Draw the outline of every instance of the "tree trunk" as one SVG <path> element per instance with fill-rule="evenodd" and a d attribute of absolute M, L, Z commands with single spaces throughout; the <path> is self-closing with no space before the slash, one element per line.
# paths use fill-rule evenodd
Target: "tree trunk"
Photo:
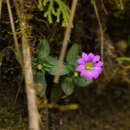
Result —
<path fill-rule="evenodd" d="M 24 2 L 20 0 L 19 0 L 20 6 L 18 4 L 16 1 L 17 0 L 14 0 L 14 2 L 17 14 L 19 18 L 20 23 L 20 27 L 22 34 L 22 47 L 23 51 L 24 65 L 23 64 L 24 68 L 24 75 L 26 87 L 27 103 L 28 107 L 29 123 L 29 130 L 40 130 L 39 121 L 39 116 L 40 118 L 38 111 L 38 109 L 36 103 L 36 94 L 34 89 L 33 76 L 31 60 L 31 56 L 30 52 L 29 41 L 26 31 L 27 27 L 27 23 L 25 17 L 21 17 L 24 16 L 25 16 L 24 11 L 24 4 L 23 6 Z"/>

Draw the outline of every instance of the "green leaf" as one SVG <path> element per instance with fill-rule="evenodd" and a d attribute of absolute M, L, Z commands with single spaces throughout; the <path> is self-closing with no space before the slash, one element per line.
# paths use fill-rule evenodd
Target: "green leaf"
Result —
<path fill-rule="evenodd" d="M 62 66 L 59 76 L 60 75 L 65 75 L 69 73 L 68 69 L 67 68 L 63 63 Z M 51 75 L 55 75 L 56 73 L 57 65 L 53 66 L 50 66 L 48 71 Z"/>
<path fill-rule="evenodd" d="M 57 59 L 52 57 L 48 57 L 47 60 L 47 66 L 45 67 L 49 68 L 46 70 L 50 73 L 48 74 L 55 75 L 56 73 L 57 66 L 58 64 L 58 60 Z M 60 75 L 65 75 L 69 73 L 69 72 L 65 64 L 62 64 L 61 70 L 60 71 Z"/>
<path fill-rule="evenodd" d="M 44 96 L 44 95 L 46 91 L 47 86 L 45 78 L 45 72 L 39 71 L 34 75 L 34 81 L 37 87 L 36 88 L 37 91 L 40 96 Z"/>
<path fill-rule="evenodd" d="M 55 18 L 57 23 L 58 22 L 59 24 L 60 20 L 62 25 L 64 28 L 68 23 L 70 14 L 70 10 L 68 6 L 62 1 L 64 0 L 38 0 L 38 7 L 40 11 L 44 11 L 43 16 L 47 18 L 49 22 L 49 23 L 53 23 L 53 15 Z M 57 5 L 57 7 L 54 6 Z M 45 8 L 46 10 L 43 9 Z"/>
<path fill-rule="evenodd" d="M 46 63 L 47 61 L 48 65 L 55 65 L 53 66 L 57 65 L 58 61 L 57 58 L 55 58 L 51 56 L 50 56 L 46 58 Z"/>
<path fill-rule="evenodd" d="M 117 59 L 121 61 L 130 61 L 130 57 L 118 57 Z"/>
<path fill-rule="evenodd" d="M 86 80 L 86 77 L 74 77 L 74 81 L 76 85 L 82 87 L 86 87 L 93 83 L 93 80 L 89 81 Z"/>
<path fill-rule="evenodd" d="M 73 93 L 74 89 L 74 85 L 71 78 L 68 78 L 64 79 L 61 85 L 62 89 L 66 95 L 71 95 Z"/>
<path fill-rule="evenodd" d="M 50 51 L 50 47 L 48 41 L 46 40 L 40 40 L 40 42 L 37 47 L 36 52 L 36 53 L 39 59 L 40 57 L 41 59 L 45 57 L 49 56 Z"/>
<path fill-rule="evenodd" d="M 76 61 L 78 58 L 78 45 L 77 44 L 73 44 L 71 48 L 69 50 L 67 56 L 67 60 L 66 58 L 67 62 L 73 62 L 71 61 L 75 62 L 76 62 Z"/>
<path fill-rule="evenodd" d="M 37 5 L 39 10 L 42 11 L 44 10 L 43 3 L 43 1 L 42 0 L 38 0 L 38 5 Z"/>

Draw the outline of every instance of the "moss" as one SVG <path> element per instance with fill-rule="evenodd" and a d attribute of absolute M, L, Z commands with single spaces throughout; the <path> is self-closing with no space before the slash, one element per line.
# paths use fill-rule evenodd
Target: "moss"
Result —
<path fill-rule="evenodd" d="M 20 118 L 16 110 L 16 113 L 15 111 L 13 112 L 9 111 L 6 107 L 0 107 L 0 122 L 1 126 L 0 124 L 0 129 L 5 130 L 3 129 L 8 130 L 6 129 L 11 130 L 26 130 L 27 128 L 27 126 L 25 124 Z"/>

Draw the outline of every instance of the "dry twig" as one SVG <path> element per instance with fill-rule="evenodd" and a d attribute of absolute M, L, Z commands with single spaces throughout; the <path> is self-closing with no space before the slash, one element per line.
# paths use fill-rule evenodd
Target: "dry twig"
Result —
<path fill-rule="evenodd" d="M 18 56 L 19 62 L 21 66 L 22 70 L 23 73 L 24 71 L 23 68 L 24 70 L 23 66 L 23 62 L 19 47 L 18 41 L 15 29 L 15 23 L 14 25 L 13 15 L 11 10 L 10 1 L 8 0 L 6 0 L 8 10 L 10 22 L 13 34 L 13 37 L 16 50 L 16 55 Z M 21 87 L 19 86 L 16 96 L 14 104 L 15 104 L 18 96 L 21 89 Z"/>
<path fill-rule="evenodd" d="M 121 11 L 122 10 L 124 10 L 124 7 L 123 0 L 120 0 Z"/>
<path fill-rule="evenodd" d="M 108 12 L 106 8 L 105 7 L 103 0 L 101 0 L 102 7 L 104 11 L 105 14 L 108 15 Z"/>
<path fill-rule="evenodd" d="M 3 0 L 0 0 L 0 18 L 1 20 L 2 8 L 2 4 Z"/>
<path fill-rule="evenodd" d="M 104 34 L 103 29 L 99 15 L 98 11 L 95 0 L 92 0 L 92 2 L 95 12 L 99 26 L 100 32 L 101 45 L 100 43 L 101 47 L 100 45 L 101 51 L 101 58 L 103 62 L 104 47 Z"/>
<path fill-rule="evenodd" d="M 68 24 L 66 28 L 66 30 L 63 43 L 60 55 L 57 68 L 56 70 L 56 74 L 54 78 L 54 82 L 57 83 L 59 82 L 59 78 L 60 78 L 59 74 L 62 66 L 66 51 L 68 43 L 70 36 L 72 24 L 75 12 L 76 8 L 76 7 L 78 0 L 73 0 L 73 3 L 72 4 L 70 16 Z"/>
<path fill-rule="evenodd" d="M 19 47 L 18 43 L 17 34 L 16 36 L 15 26 L 12 13 L 10 4 L 9 0 L 6 0 L 7 5 L 8 9 L 9 16 L 10 20 L 11 27 L 12 29 L 13 35 L 15 46 L 17 52 L 16 53 L 18 57 L 19 61 L 19 62 L 23 70 L 23 63 L 22 58 Z"/>

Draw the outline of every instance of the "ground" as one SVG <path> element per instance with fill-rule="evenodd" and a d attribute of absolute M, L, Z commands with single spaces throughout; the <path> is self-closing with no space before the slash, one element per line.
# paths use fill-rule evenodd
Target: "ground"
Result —
<path fill-rule="evenodd" d="M 52 130 L 106 130 L 130 130 L 130 93 L 129 88 L 126 84 L 127 87 L 122 88 L 117 86 L 114 86 L 110 89 L 106 89 L 105 95 L 99 96 L 98 97 L 95 93 L 95 87 L 91 86 L 88 88 L 77 88 L 75 92 L 72 96 L 67 97 L 62 101 L 66 104 L 72 103 L 76 104 L 75 103 L 79 104 L 80 108 L 78 110 L 68 111 L 63 112 L 56 110 L 49 110 L 49 129 Z M 3 82 L 2 84 L 1 82 L 0 92 L 0 96 L 1 100 L 0 105 L 0 130 L 27 130 L 28 120 L 27 116 L 26 99 L 24 91 L 19 96 L 15 105 L 14 102 L 17 90 L 17 85 L 10 85 L 6 83 L 8 82 Z"/>

